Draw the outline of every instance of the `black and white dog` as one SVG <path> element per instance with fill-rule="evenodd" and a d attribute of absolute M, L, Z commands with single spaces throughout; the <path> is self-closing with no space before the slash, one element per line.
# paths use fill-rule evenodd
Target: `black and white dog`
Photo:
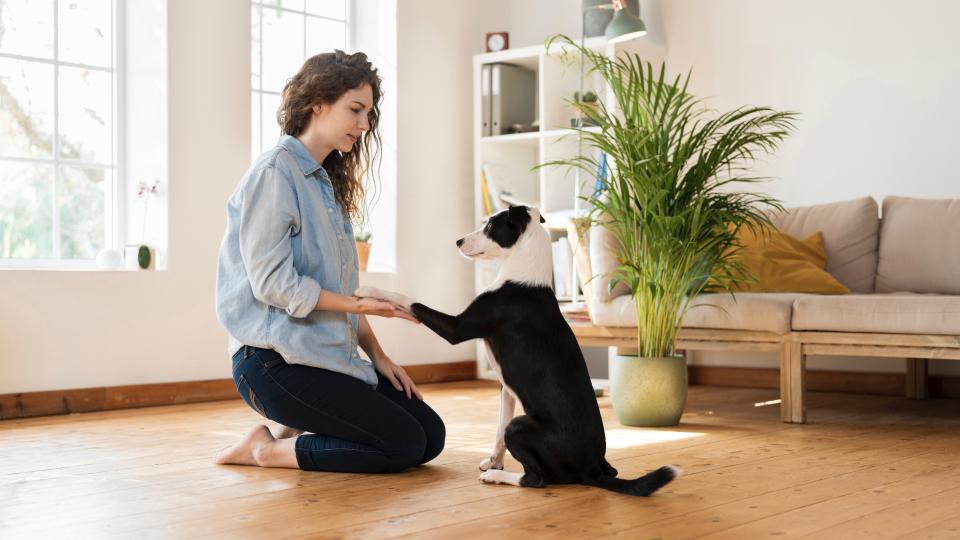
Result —
<path fill-rule="evenodd" d="M 548 484 L 581 483 L 631 495 L 648 496 L 678 476 L 679 470 L 672 466 L 664 466 L 637 479 L 629 480 L 616 478 L 617 472 L 605 459 L 606 441 L 600 412 L 581 351 L 572 331 L 562 315 L 552 288 L 552 254 L 549 234 L 540 224 L 544 221 L 537 210 L 523 206 L 514 206 L 491 217 L 483 228 L 455 242 L 462 254 L 470 259 L 501 260 L 502 266 L 494 283 L 474 300 L 463 313 L 453 316 L 439 312 L 399 294 L 363 286 L 355 292 L 356 296 L 377 298 L 399 305 L 451 344 L 481 337 L 487 345 L 492 365 L 502 383 L 500 420 L 493 454 L 480 465 L 482 481 L 540 488 Z M 523 474 L 502 471 L 506 448 L 523 465 Z M 513 419 L 516 399 L 521 401 L 525 414 Z"/>

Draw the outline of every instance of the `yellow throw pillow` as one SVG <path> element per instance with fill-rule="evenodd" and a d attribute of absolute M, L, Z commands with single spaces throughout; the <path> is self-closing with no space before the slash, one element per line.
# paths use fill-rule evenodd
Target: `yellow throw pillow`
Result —
<path fill-rule="evenodd" d="M 826 261 L 822 232 L 817 232 L 802 241 L 777 229 L 769 228 L 766 235 L 758 235 L 743 227 L 738 234 L 742 248 L 734 258 L 741 263 L 756 277 L 756 281 L 746 281 L 732 285 L 731 290 L 745 292 L 790 292 L 828 294 L 846 294 L 850 290 L 825 271 Z"/>

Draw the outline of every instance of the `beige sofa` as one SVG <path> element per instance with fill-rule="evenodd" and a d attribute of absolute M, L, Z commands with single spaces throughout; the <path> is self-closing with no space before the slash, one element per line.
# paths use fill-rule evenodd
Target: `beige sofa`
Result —
<path fill-rule="evenodd" d="M 960 199 L 937 200 L 896 197 L 884 198 L 882 220 L 876 200 L 868 198 L 790 209 L 773 217 L 776 227 L 800 239 L 821 230 L 827 257 L 827 271 L 852 291 L 845 295 L 766 293 L 710 294 L 697 297 L 685 320 L 677 348 L 684 350 L 738 350 L 771 351 L 780 353 L 781 418 L 786 422 L 805 423 L 804 388 L 805 358 L 810 355 L 897 357 L 906 359 L 908 397 L 926 398 L 927 360 L 933 358 L 960 359 Z M 594 228 L 590 233 L 589 245 L 591 281 L 586 292 L 592 324 L 576 325 L 575 332 L 582 345 L 608 345 L 635 349 L 636 316 L 635 302 L 623 285 L 608 292 L 611 271 L 616 268 L 615 242 L 603 228 Z"/>

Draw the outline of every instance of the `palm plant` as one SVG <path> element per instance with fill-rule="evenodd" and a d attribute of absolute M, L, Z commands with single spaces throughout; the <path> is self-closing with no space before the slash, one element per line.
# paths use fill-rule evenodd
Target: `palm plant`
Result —
<path fill-rule="evenodd" d="M 793 128 L 797 113 L 776 111 L 766 107 L 744 107 L 718 114 L 706 108 L 701 100 L 687 92 L 690 75 L 667 80 L 664 64 L 657 70 L 634 53 L 612 58 L 583 47 L 563 34 L 548 38 L 547 50 L 556 42 L 564 47 L 563 55 L 569 63 L 577 53 L 588 63 L 588 73 L 599 73 L 612 91 L 615 107 L 602 102 L 599 107 L 570 102 L 598 128 L 575 128 L 584 142 L 606 155 L 611 169 L 602 181 L 602 196 L 586 197 L 592 221 L 608 228 L 620 247 L 620 263 L 610 287 L 621 281 L 627 284 L 637 304 L 638 355 L 651 358 L 673 356 L 676 334 L 691 303 L 687 302 L 713 282 L 726 291 L 734 283 L 750 277 L 736 260 L 737 234 L 743 226 L 762 233 L 770 223 L 766 211 L 782 208 L 776 200 L 763 194 L 736 190 L 737 186 L 767 179 L 750 175 L 749 166 L 757 154 L 774 152 Z M 575 167 L 594 175 L 601 168 L 598 157 L 582 155 L 541 165 Z"/>

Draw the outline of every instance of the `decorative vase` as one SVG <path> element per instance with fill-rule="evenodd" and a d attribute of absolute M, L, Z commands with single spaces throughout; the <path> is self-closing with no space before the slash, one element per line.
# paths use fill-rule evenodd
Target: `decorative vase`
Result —
<path fill-rule="evenodd" d="M 127 245 L 124 250 L 124 265 L 127 270 L 153 270 L 156 266 L 156 250 L 152 247 L 144 245 Z"/>
<path fill-rule="evenodd" d="M 650 358 L 610 353 L 610 382 L 613 407 L 620 423 L 627 426 L 646 427 L 674 426 L 678 424 L 684 409 L 687 393 L 687 368 L 684 356 Z"/>
<path fill-rule="evenodd" d="M 102 270 L 118 270 L 124 268 L 124 262 L 120 253 L 113 249 L 105 248 L 98 253 L 96 260 L 98 268 Z"/>
<path fill-rule="evenodd" d="M 359 271 L 366 271 L 371 243 L 367 242 L 356 241 L 356 247 L 358 258 Z"/>

